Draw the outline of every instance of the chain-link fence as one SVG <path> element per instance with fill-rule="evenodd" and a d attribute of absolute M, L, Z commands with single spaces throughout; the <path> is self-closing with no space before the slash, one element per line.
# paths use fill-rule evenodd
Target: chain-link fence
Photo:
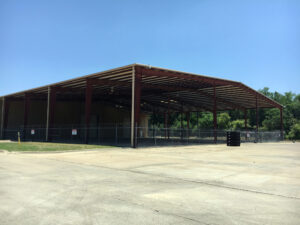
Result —
<path fill-rule="evenodd" d="M 212 143 L 226 143 L 226 130 L 205 130 L 199 129 L 161 128 L 156 128 L 140 127 L 135 130 L 137 146 L 154 146 L 177 145 L 207 144 Z M 87 129 L 82 127 L 59 127 L 48 129 L 48 141 L 52 142 L 71 143 L 83 143 L 120 146 L 130 146 L 131 129 L 129 126 L 115 125 L 114 126 L 92 127 Z M 18 140 L 18 131 L 22 141 L 46 141 L 47 132 L 45 128 L 33 127 L 24 128 L 4 129 L 3 134 L 3 139 Z M 241 142 L 274 142 L 283 140 L 283 137 L 280 131 L 240 131 L 241 137 Z"/>
<path fill-rule="evenodd" d="M 191 129 L 162 128 L 151 128 L 147 129 L 140 127 L 142 128 L 137 128 L 137 142 L 139 146 L 145 146 L 182 145 L 222 143 L 226 143 L 227 134 L 227 130 L 213 130 Z M 283 136 L 280 131 L 240 131 L 241 138 L 241 142 L 251 142 L 255 143 L 260 142 L 274 142 L 283 140 Z"/>
<path fill-rule="evenodd" d="M 92 127 L 88 128 L 78 127 L 64 127 L 48 128 L 48 136 L 46 128 L 40 128 L 32 127 L 24 128 L 4 129 L 3 135 L 3 139 L 18 140 L 18 132 L 20 133 L 20 137 L 22 141 L 38 141 L 42 142 L 45 141 L 63 143 L 76 143 L 81 144 L 85 143 L 92 144 L 111 145 L 120 146 L 130 146 L 130 140 L 131 128 L 127 126 L 123 127 L 123 126 L 114 125 L 116 126 Z"/>

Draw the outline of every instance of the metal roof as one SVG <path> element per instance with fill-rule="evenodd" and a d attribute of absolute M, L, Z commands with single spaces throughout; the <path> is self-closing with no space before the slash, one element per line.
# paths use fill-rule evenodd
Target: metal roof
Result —
<path fill-rule="evenodd" d="M 24 98 L 27 93 L 37 98 L 46 98 L 48 92 L 48 88 L 56 88 L 59 96 L 67 98 L 84 98 L 84 96 L 87 80 L 94 82 L 93 89 L 93 98 L 99 100 L 106 100 L 121 105 L 131 105 L 131 92 L 133 68 L 135 67 L 135 72 L 142 74 L 142 85 L 141 104 L 142 110 L 150 111 L 152 107 L 165 108 L 169 106 L 171 110 L 197 110 L 212 111 L 214 106 L 214 87 L 216 91 L 217 110 L 246 109 L 256 108 L 256 101 L 259 108 L 283 107 L 282 105 L 245 85 L 239 82 L 190 73 L 156 67 L 140 64 L 129 65 L 68 80 L 3 96 L 2 97 L 8 98 Z"/>

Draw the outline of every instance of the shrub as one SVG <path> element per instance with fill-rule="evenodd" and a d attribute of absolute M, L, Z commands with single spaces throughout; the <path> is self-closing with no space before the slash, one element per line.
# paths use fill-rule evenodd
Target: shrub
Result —
<path fill-rule="evenodd" d="M 299 122 L 295 124 L 294 124 L 291 129 L 291 132 L 290 130 L 288 137 L 289 135 L 289 139 L 295 140 L 297 140 L 295 139 L 300 140 L 300 124 Z"/>
<path fill-rule="evenodd" d="M 237 119 L 239 120 L 235 120 L 231 122 L 231 128 L 234 130 L 240 130 L 245 129 L 245 121 L 242 119 Z M 249 120 L 247 123 L 247 128 L 249 128 L 250 130 L 251 127 L 249 123 Z"/>
<path fill-rule="evenodd" d="M 230 121 L 231 119 L 228 113 L 220 113 L 217 118 L 218 128 L 221 129 L 226 129 L 230 128 Z"/>

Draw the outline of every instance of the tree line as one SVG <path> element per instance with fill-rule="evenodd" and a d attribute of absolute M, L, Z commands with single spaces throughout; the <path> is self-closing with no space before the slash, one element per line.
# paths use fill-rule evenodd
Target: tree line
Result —
<path fill-rule="evenodd" d="M 283 124 L 286 138 L 293 139 L 300 139 L 300 94 L 296 94 L 291 92 L 286 92 L 282 94 L 278 92 L 271 92 L 268 87 L 266 87 L 257 91 L 272 99 L 284 106 L 283 111 Z M 189 120 L 189 129 L 213 129 L 213 114 L 210 112 L 190 112 L 189 114 L 185 113 L 171 113 L 168 118 L 169 128 L 187 128 L 188 122 Z M 233 130 L 244 130 L 245 128 L 244 112 L 240 110 L 231 110 L 229 111 L 218 112 L 217 119 L 218 129 Z M 272 131 L 281 129 L 280 116 L 280 110 L 277 108 L 263 108 L 259 110 L 259 131 Z M 256 110 L 247 110 L 247 130 L 252 130 L 256 129 Z M 160 114 L 153 114 L 150 119 L 150 124 L 155 127 L 164 127 L 164 116 Z"/>

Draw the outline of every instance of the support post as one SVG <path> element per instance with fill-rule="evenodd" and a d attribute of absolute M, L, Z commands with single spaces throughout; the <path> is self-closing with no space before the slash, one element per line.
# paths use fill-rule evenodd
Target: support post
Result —
<path fill-rule="evenodd" d="M 244 123 L 245 121 L 244 127 L 246 132 L 245 139 L 247 140 L 248 139 L 247 134 L 248 129 L 247 126 L 247 109 L 245 109 L 244 112 Z"/>
<path fill-rule="evenodd" d="M 281 106 L 280 111 L 280 119 L 281 133 L 281 137 L 283 141 L 284 139 L 284 133 L 283 118 L 283 109 Z"/>
<path fill-rule="evenodd" d="M 259 126 L 259 114 L 258 103 L 258 99 L 256 95 L 256 132 L 258 132 Z"/>
<path fill-rule="evenodd" d="M 155 111 L 153 108 L 153 112 L 152 116 L 153 114 L 152 119 L 153 117 L 152 122 L 152 130 L 153 128 L 152 133 L 153 138 L 155 141 L 155 129 L 156 129 L 154 125 L 155 115 Z"/>
<path fill-rule="evenodd" d="M 167 137 L 167 112 L 164 112 L 164 127 L 165 131 L 164 129 L 165 140 Z"/>
<path fill-rule="evenodd" d="M 4 114 L 4 130 L 7 129 L 8 125 L 8 115 L 10 103 L 8 99 L 6 99 L 4 109 L 5 107 Z"/>
<path fill-rule="evenodd" d="M 187 126 L 187 138 L 189 138 L 189 134 L 190 122 L 190 112 L 186 112 Z"/>
<path fill-rule="evenodd" d="M 197 128 L 199 131 L 199 111 L 197 111 Z"/>
<path fill-rule="evenodd" d="M 51 91 L 50 87 L 48 87 L 47 100 L 47 111 L 46 126 L 46 132 L 45 141 L 47 142 L 49 138 L 49 125 L 50 109 L 50 91 Z"/>
<path fill-rule="evenodd" d="M 56 89 L 53 87 L 48 87 L 47 112 L 46 132 L 46 141 L 52 141 L 51 132 L 52 134 L 51 129 L 53 129 L 54 121 L 55 108 L 56 100 Z"/>
<path fill-rule="evenodd" d="M 85 143 L 88 144 L 89 136 L 90 117 L 91 112 L 92 96 L 92 84 L 90 80 L 87 80 L 86 83 L 85 100 Z"/>
<path fill-rule="evenodd" d="M 183 111 L 181 111 L 180 114 L 180 118 L 181 122 L 180 120 L 181 124 L 180 123 L 181 126 L 181 141 L 183 138 Z"/>
<path fill-rule="evenodd" d="M 258 131 L 259 127 L 259 115 L 258 102 L 258 98 L 256 94 L 256 138 L 255 142 L 258 142 L 259 140 L 258 136 L 259 137 Z"/>
<path fill-rule="evenodd" d="M 244 112 L 244 123 L 245 121 L 244 126 L 246 132 L 247 130 L 247 109 L 245 109 Z"/>
<path fill-rule="evenodd" d="M 2 109 L 1 113 L 2 111 L 1 116 L 1 129 L 0 138 L 3 139 L 4 139 L 4 127 L 5 111 L 5 104 L 6 100 L 4 96 L 2 102 L 2 107 L 1 111 Z"/>
<path fill-rule="evenodd" d="M 140 120 L 140 110 L 141 90 L 141 84 L 142 76 L 140 72 L 133 69 L 132 86 L 132 115 L 131 134 L 131 146 L 134 148 L 136 148 L 138 143 L 138 128 Z"/>
<path fill-rule="evenodd" d="M 169 102 L 170 104 L 170 100 L 168 97 L 168 106 L 167 121 L 167 135 L 169 140 L 170 138 L 170 128 L 169 130 L 170 126 L 170 106 Z"/>
<path fill-rule="evenodd" d="M 23 123 L 24 135 L 24 139 L 26 139 L 26 134 L 28 122 L 28 117 L 30 106 L 30 98 L 29 94 L 25 94 L 24 103 L 24 118 Z"/>
<path fill-rule="evenodd" d="M 140 120 L 140 110 L 141 92 L 141 74 L 139 73 L 136 74 L 135 85 L 135 146 L 133 147 L 137 147 L 138 143 L 138 135 Z"/>
<path fill-rule="evenodd" d="M 198 139 L 200 139 L 200 135 L 199 122 L 199 111 L 197 111 L 197 133 Z"/>
<path fill-rule="evenodd" d="M 4 118 L 3 121 L 3 138 L 5 138 L 5 132 L 8 126 L 8 116 L 9 108 L 10 104 L 9 99 L 6 98 L 4 102 L 4 111 L 3 115 L 4 113 L 3 118 Z"/>
<path fill-rule="evenodd" d="M 135 68 L 133 65 L 132 74 L 132 91 L 131 108 L 131 147 L 135 148 L 135 140 L 134 135 L 135 137 L 135 133 L 134 129 L 135 131 L 134 124 L 135 124 L 134 120 L 135 116 L 134 118 L 135 112 Z"/>
<path fill-rule="evenodd" d="M 214 104 L 213 113 L 214 129 L 214 143 L 217 143 L 217 108 L 216 93 L 216 87 L 214 82 L 214 89 L 213 87 L 214 93 Z"/>
<path fill-rule="evenodd" d="M 115 143 L 117 146 L 118 142 L 118 125 L 116 122 L 115 129 Z"/>

